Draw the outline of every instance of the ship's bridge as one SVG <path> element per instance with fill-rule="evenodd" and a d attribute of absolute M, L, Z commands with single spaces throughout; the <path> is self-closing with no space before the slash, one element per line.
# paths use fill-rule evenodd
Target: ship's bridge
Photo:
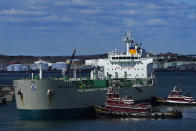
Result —
<path fill-rule="evenodd" d="M 110 61 L 111 62 L 133 62 L 138 63 L 136 62 L 141 62 L 141 57 L 143 53 L 141 48 L 141 44 L 135 40 L 133 39 L 135 38 L 131 37 L 131 32 L 128 31 L 125 35 L 125 38 L 122 40 L 127 44 L 127 48 L 126 50 L 128 51 L 124 52 L 121 52 L 116 50 L 116 49 L 113 51 L 108 53 L 108 58 Z"/>
<path fill-rule="evenodd" d="M 122 53 L 118 52 L 109 52 L 108 54 L 108 58 L 110 61 L 111 62 L 140 62 L 141 60 L 141 54 L 138 53 L 133 55 L 129 54 L 127 56 L 127 53 L 121 52 Z"/>

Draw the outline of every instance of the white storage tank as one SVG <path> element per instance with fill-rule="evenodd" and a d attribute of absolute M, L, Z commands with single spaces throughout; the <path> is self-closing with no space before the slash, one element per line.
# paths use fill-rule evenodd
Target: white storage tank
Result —
<path fill-rule="evenodd" d="M 24 71 L 22 69 L 23 65 L 21 64 L 14 64 L 14 71 Z"/>
<path fill-rule="evenodd" d="M 56 63 L 53 63 L 52 66 L 52 70 L 57 70 L 56 67 Z"/>
<path fill-rule="evenodd" d="M 29 71 L 29 66 L 23 65 L 22 70 L 23 71 Z"/>
<path fill-rule="evenodd" d="M 93 59 L 89 60 L 85 60 L 85 65 L 97 66 L 98 64 L 98 59 Z"/>
<path fill-rule="evenodd" d="M 66 68 L 67 66 L 68 65 L 64 62 L 56 62 L 58 63 L 53 63 L 52 66 L 52 70 L 61 70 Z"/>
<path fill-rule="evenodd" d="M 14 71 L 14 65 L 10 65 L 8 66 L 7 67 L 7 71 Z"/>
<path fill-rule="evenodd" d="M 48 66 L 51 67 L 52 67 L 52 63 L 48 63 Z"/>
<path fill-rule="evenodd" d="M 37 64 L 33 64 L 30 66 L 31 70 L 36 71 L 34 70 L 38 70 L 38 65 Z"/>
<path fill-rule="evenodd" d="M 67 66 L 68 65 L 64 62 L 57 62 L 56 65 L 56 69 L 59 70 L 65 69 Z"/>
<path fill-rule="evenodd" d="M 43 63 L 42 66 L 42 70 L 48 70 L 49 66 L 48 67 L 48 63 Z"/>
<path fill-rule="evenodd" d="M 31 65 L 31 70 L 39 70 L 38 65 L 39 65 L 39 61 L 35 61 L 37 62 L 33 62 L 35 63 Z M 49 68 L 48 63 L 47 62 L 43 62 L 42 66 L 42 70 L 48 70 Z"/>

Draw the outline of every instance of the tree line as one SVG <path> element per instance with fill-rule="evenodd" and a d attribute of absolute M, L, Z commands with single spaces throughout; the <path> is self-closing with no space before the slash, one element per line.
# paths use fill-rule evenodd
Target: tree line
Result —
<path fill-rule="evenodd" d="M 22 56 L 24 55 L 16 56 L 0 55 L 0 64 L 29 64 L 34 63 L 34 61 L 40 60 L 40 59 L 44 61 L 48 61 L 52 63 L 59 62 L 65 62 L 65 61 L 70 59 L 72 57 L 70 56 Z M 98 54 L 94 55 L 78 55 L 73 58 L 76 59 L 83 63 L 84 63 L 86 59 L 94 59 L 103 58 L 107 58 L 107 54 Z"/>

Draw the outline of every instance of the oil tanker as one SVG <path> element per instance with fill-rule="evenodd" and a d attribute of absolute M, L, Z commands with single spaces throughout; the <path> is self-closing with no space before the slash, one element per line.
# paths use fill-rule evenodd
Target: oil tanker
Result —
<path fill-rule="evenodd" d="M 153 58 L 147 57 L 145 54 L 145 50 L 141 48 L 141 44 L 134 40 L 131 36 L 130 32 L 127 32 L 123 40 L 126 44 L 126 52 L 120 52 L 115 49 L 114 51 L 108 53 L 108 58 L 104 59 L 85 60 L 85 66 L 91 67 L 90 77 L 82 78 L 76 78 L 77 68 L 72 67 L 73 73 L 73 77 L 70 77 L 66 71 L 62 78 L 44 79 L 42 77 L 42 61 L 39 62 L 39 78 L 35 79 L 33 75 L 31 79 L 27 79 L 15 80 L 13 81 L 15 91 L 16 103 L 18 114 L 19 119 L 69 119 L 86 118 L 93 117 L 95 113 L 94 108 L 95 105 L 104 105 L 108 87 L 109 87 L 114 83 L 118 86 L 119 96 L 126 96 L 130 97 L 137 102 L 150 100 L 151 98 L 156 96 L 156 88 L 154 82 L 153 67 L 152 69 L 153 62 Z"/>

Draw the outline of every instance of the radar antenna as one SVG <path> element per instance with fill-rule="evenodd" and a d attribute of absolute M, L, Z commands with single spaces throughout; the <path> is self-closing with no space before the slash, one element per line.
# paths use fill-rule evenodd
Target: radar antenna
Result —
<path fill-rule="evenodd" d="M 131 36 L 131 31 L 128 30 L 125 34 L 125 36 L 123 40 L 123 42 L 130 44 L 131 44 L 135 41 L 134 40 Z"/>
<path fill-rule="evenodd" d="M 129 55 L 130 54 L 129 51 L 129 47 L 132 46 L 133 46 L 134 42 L 133 36 L 132 38 L 131 35 L 131 31 L 128 30 L 125 34 L 125 37 L 123 39 L 123 43 L 124 41 L 127 45 L 127 53 L 125 54 Z"/>

